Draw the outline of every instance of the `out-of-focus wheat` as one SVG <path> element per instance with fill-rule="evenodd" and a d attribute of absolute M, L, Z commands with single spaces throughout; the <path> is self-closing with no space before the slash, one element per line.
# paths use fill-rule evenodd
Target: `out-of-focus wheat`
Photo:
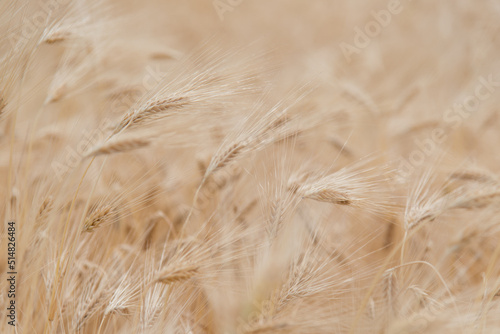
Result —
<path fill-rule="evenodd" d="M 1 231 L 0 272 L 9 272 L 8 221 L 15 221 L 16 328 L 2 318 L 0 333 L 293 333 L 499 333 L 500 251 L 498 125 L 499 84 L 498 39 L 500 6 L 494 1 L 414 2 L 387 5 L 387 1 L 345 1 L 334 4 L 293 0 L 241 2 L 192 0 L 188 2 L 95 0 L 38 2 L 0 0 L 0 200 Z M 11 301 L 9 281 L 0 280 L 0 306 L 5 310 Z"/>

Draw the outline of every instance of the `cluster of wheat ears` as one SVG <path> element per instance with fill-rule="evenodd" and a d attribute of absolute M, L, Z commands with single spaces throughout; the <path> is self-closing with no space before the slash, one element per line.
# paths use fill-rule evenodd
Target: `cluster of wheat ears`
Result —
<path fill-rule="evenodd" d="M 32 1 L 2 0 L 0 6 L 0 212 L 2 218 L 0 260 L 0 333 L 306 333 L 500 333 L 500 163 L 499 146 L 500 60 L 500 7 L 497 0 L 400 1 L 398 14 L 362 38 L 357 33 L 387 9 L 388 1 L 232 1 L 224 6 L 204 0 L 179 1 L 55 0 Z M 15 224 L 15 327 L 8 323 L 9 288 L 8 221 Z M 350 55 L 339 45 L 351 44 Z"/>

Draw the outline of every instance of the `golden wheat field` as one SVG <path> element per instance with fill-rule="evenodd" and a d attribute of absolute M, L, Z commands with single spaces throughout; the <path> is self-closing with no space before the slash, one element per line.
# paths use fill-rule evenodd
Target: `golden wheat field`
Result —
<path fill-rule="evenodd" d="M 36 1 L 0 0 L 0 214 L 2 219 L 0 257 L 0 333 L 131 333 L 240 334 L 287 333 L 500 334 L 500 2 L 496 0 L 274 0 L 145 0 L 40 0 Z"/>

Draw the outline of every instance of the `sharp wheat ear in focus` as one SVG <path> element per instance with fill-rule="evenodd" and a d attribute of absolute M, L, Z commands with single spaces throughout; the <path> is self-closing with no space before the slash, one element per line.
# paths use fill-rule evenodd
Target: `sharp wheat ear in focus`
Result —
<path fill-rule="evenodd" d="M 112 134 L 116 134 L 127 127 L 135 127 L 147 122 L 156 120 L 168 117 L 170 111 L 174 112 L 184 107 L 189 104 L 187 97 L 172 97 L 174 98 L 169 98 L 150 101 L 140 108 L 127 113 L 116 127 Z"/>
<path fill-rule="evenodd" d="M 113 211 L 111 206 L 104 206 L 93 211 L 85 221 L 83 229 L 86 232 L 91 232 L 98 227 L 111 216 Z"/>
<path fill-rule="evenodd" d="M 498 41 L 500 6 L 497 1 L 336 1 L 333 7 L 328 1 L 264 0 L 119 1 L 115 0 L 41 1 L 1 0 L 0 5 L 0 229 L 0 293 L 0 333 L 35 334 L 77 333 L 82 334 L 172 333 L 207 334 L 316 334 L 427 333 L 500 334 L 500 159 L 497 152 L 500 139 L 500 45 Z"/>

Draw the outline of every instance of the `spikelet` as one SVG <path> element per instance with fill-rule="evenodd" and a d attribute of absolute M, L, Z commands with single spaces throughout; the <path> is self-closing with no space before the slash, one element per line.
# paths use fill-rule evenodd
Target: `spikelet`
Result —
<path fill-rule="evenodd" d="M 357 166 L 343 168 L 329 175 L 323 176 L 319 173 L 308 172 L 298 176 L 291 180 L 289 186 L 289 190 L 304 198 L 343 206 L 362 207 L 379 213 L 381 209 L 391 207 L 390 201 L 382 195 L 382 184 L 387 181 L 387 173 L 384 169 L 381 175 L 377 175 L 372 168 L 361 169 Z"/>
<path fill-rule="evenodd" d="M 387 304 L 386 304 L 391 316 L 397 316 L 397 303 L 398 289 L 397 278 L 394 272 L 394 270 L 390 269 L 385 273 L 384 282 L 384 288 L 383 292 L 384 294 L 384 298 Z"/>
<path fill-rule="evenodd" d="M 71 38 L 73 35 L 70 31 L 60 30 L 54 30 L 56 31 L 51 31 L 45 38 L 43 41 L 48 44 L 54 44 L 62 42 L 67 40 Z"/>
<path fill-rule="evenodd" d="M 206 175 L 209 175 L 221 169 L 222 169 L 236 159 L 240 155 L 244 152 L 245 149 L 248 149 L 249 143 L 244 141 L 242 142 L 233 144 L 228 148 L 224 151 L 217 155 L 215 155 L 213 161 L 211 162 L 211 166 L 207 167 Z"/>
<path fill-rule="evenodd" d="M 269 218 L 266 223 L 266 231 L 271 242 L 276 238 L 283 225 L 287 215 L 295 208 L 298 203 L 297 197 L 292 193 L 288 192 L 278 198 L 271 199 L 270 208 L 270 214 Z"/>
<path fill-rule="evenodd" d="M 109 141 L 97 147 L 92 149 L 86 156 L 87 157 L 102 155 L 108 155 L 117 153 L 121 153 L 146 147 L 151 143 L 150 139 L 144 138 L 123 138 L 125 139 Z"/>
<path fill-rule="evenodd" d="M 446 211 L 450 201 L 454 198 L 457 192 L 452 192 L 448 194 L 442 194 L 439 187 L 438 190 L 431 191 L 431 187 L 435 179 L 436 178 L 431 176 L 432 170 L 428 169 L 418 180 L 413 189 L 410 197 L 408 197 L 405 210 L 404 225 L 405 231 L 410 231 L 416 228 L 422 224 L 434 220 Z"/>
<path fill-rule="evenodd" d="M 168 98 L 163 98 L 150 101 L 141 107 L 126 114 L 118 124 L 117 124 L 112 133 L 113 135 L 118 133 L 126 128 L 133 128 L 139 125 L 164 118 L 172 115 L 172 113 L 178 111 L 188 105 L 189 105 L 189 100 L 187 96 L 174 97 Z"/>
<path fill-rule="evenodd" d="M 407 290 L 412 291 L 417 299 L 419 306 L 420 306 L 425 309 L 433 311 L 443 306 L 439 301 L 431 297 L 428 293 L 418 286 L 414 285 L 412 285 L 407 288 Z"/>
<path fill-rule="evenodd" d="M 483 183 L 487 183 L 496 182 L 498 181 L 496 177 L 495 176 L 488 173 L 482 171 L 468 170 L 465 170 L 461 171 L 453 172 L 450 176 L 451 179 L 454 179 L 467 181 L 471 181 Z"/>
<path fill-rule="evenodd" d="M 76 288 L 79 293 L 77 296 L 73 295 L 70 298 L 70 303 L 77 302 L 73 322 L 75 331 L 81 330 L 92 316 L 100 309 L 101 309 L 106 299 L 108 292 L 106 288 L 107 283 L 106 281 L 106 277 L 102 268 L 97 267 L 90 270 L 85 270 L 79 274 L 88 274 L 82 277 L 84 282 L 78 282 L 82 284 Z"/>
<path fill-rule="evenodd" d="M 0 97 L 0 120 L 4 115 L 5 113 L 6 103 L 3 97 Z"/>
<path fill-rule="evenodd" d="M 53 201 L 54 203 L 52 196 L 48 196 L 43 202 L 40 207 L 37 214 L 35 221 L 36 221 L 36 226 L 41 226 L 46 222 L 47 218 L 53 207 Z"/>
<path fill-rule="evenodd" d="M 113 208 L 109 205 L 105 205 L 94 210 L 87 218 L 84 223 L 83 230 L 85 232 L 92 232 L 106 221 L 112 217 L 113 213 Z"/>
<path fill-rule="evenodd" d="M 486 187 L 482 189 L 476 190 L 471 191 L 470 194 L 467 194 L 462 198 L 457 199 L 449 208 L 474 209 L 483 208 L 493 203 L 497 203 L 500 199 L 500 189 L 496 186 L 489 189 Z"/>
<path fill-rule="evenodd" d="M 194 265 L 180 265 L 182 266 L 170 267 L 165 268 L 159 272 L 153 282 L 159 282 L 164 284 L 168 284 L 176 282 L 180 282 L 185 281 L 195 276 L 198 272 L 199 268 Z"/>
<path fill-rule="evenodd" d="M 308 187 L 301 187 L 300 192 L 304 198 L 312 199 L 317 201 L 326 202 L 339 205 L 349 205 L 353 203 L 347 191 L 343 189 L 336 189 L 333 187 L 329 188 L 319 187 L 314 187 L 312 184 Z"/>
<path fill-rule="evenodd" d="M 227 166 L 241 156 L 248 152 L 260 150 L 270 143 L 276 142 L 290 135 L 290 131 L 286 126 L 290 119 L 287 114 L 288 108 L 283 108 L 280 102 L 262 116 L 256 115 L 257 121 L 251 117 L 239 127 L 235 129 L 234 133 L 228 136 L 224 144 L 215 153 L 205 171 L 204 180 L 208 179 L 211 175 Z"/>
<path fill-rule="evenodd" d="M 239 331 L 243 334 L 258 334 L 285 333 L 289 333 L 293 326 L 285 322 L 271 322 L 267 323 L 251 325 L 252 326 L 248 325 L 243 329 Z"/>

